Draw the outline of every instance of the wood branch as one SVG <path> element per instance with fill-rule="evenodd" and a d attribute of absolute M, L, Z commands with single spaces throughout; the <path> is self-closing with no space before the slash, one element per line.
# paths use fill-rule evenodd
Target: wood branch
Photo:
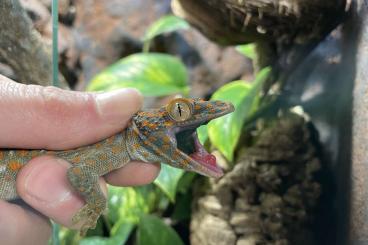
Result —
<path fill-rule="evenodd" d="M 336 19 L 345 11 L 345 0 L 326 0 L 322 1 L 318 0 L 172 0 L 172 7 L 175 14 L 185 19 L 195 26 L 209 38 L 221 44 L 239 44 L 258 41 L 276 41 L 304 43 L 324 36 L 326 31 L 331 29 L 331 26 L 335 25 Z"/>
<path fill-rule="evenodd" d="M 18 81 L 24 83 L 29 84 L 50 85 L 52 81 L 52 60 L 50 47 L 47 47 L 43 42 L 39 33 L 35 30 L 33 28 L 31 21 L 24 10 L 21 6 L 18 0 L 0 0 L 0 60 L 4 60 L 14 71 Z"/>

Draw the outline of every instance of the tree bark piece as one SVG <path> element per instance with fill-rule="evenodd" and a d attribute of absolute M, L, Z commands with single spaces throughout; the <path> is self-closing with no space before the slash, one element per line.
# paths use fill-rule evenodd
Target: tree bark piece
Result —
<path fill-rule="evenodd" d="M 200 30 L 209 38 L 222 44 L 236 44 L 260 41 L 277 41 L 290 42 L 290 40 L 300 43 L 304 43 L 314 39 L 318 39 L 322 36 L 336 24 L 336 19 L 344 12 L 345 6 L 345 0 L 328 0 L 323 1 L 317 0 L 172 0 L 172 7 L 175 14 L 186 19 Z"/>
<path fill-rule="evenodd" d="M 42 42 L 41 37 L 37 31 L 33 29 L 32 24 L 18 0 L 0 0 L 0 59 L 6 62 L 14 71 L 18 81 L 24 83 L 29 84 L 50 85 L 52 81 L 52 61 L 50 49 Z"/>

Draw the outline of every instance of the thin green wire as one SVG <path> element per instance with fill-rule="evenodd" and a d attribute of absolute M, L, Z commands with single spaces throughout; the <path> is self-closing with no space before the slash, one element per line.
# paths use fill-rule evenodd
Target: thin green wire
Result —
<path fill-rule="evenodd" d="M 59 87 L 59 83 L 58 74 L 59 74 L 58 67 L 58 0 L 52 0 L 52 78 L 52 82 L 53 86 Z"/>
<path fill-rule="evenodd" d="M 58 0 L 52 0 L 52 82 L 53 86 L 59 87 L 58 70 Z M 60 245 L 59 234 L 60 226 L 57 224 L 53 223 L 53 230 L 51 244 L 56 245 Z"/>

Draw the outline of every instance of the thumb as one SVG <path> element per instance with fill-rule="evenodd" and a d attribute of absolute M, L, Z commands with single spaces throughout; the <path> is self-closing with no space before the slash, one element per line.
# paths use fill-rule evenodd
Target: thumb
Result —
<path fill-rule="evenodd" d="M 14 148 L 31 148 L 62 149 L 71 148 L 95 142 L 111 135 L 123 129 L 131 117 L 141 106 L 142 102 L 142 98 L 139 92 L 134 89 L 123 89 L 105 93 L 92 93 L 69 91 L 64 90 L 53 87 L 44 87 L 32 85 L 27 85 L 16 83 L 9 79 L 0 75 L 0 147 Z"/>

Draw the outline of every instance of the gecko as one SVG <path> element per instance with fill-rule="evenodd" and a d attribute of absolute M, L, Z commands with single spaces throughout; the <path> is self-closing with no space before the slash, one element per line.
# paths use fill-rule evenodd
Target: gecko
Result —
<path fill-rule="evenodd" d="M 33 158 L 44 155 L 52 155 L 63 159 L 69 162 L 70 166 L 67 171 L 66 177 L 73 188 L 84 200 L 85 204 L 72 218 L 72 224 L 80 224 L 80 232 L 83 236 L 88 229 L 94 229 L 100 215 L 106 210 L 107 200 L 101 189 L 98 181 L 99 177 L 123 166 L 129 162 L 135 160 L 151 163 L 156 162 L 167 164 L 177 168 L 195 172 L 210 177 L 221 177 L 223 173 L 222 169 L 217 165 L 215 157 L 206 151 L 199 141 L 196 130 L 200 126 L 206 124 L 213 119 L 220 117 L 234 111 L 234 106 L 228 102 L 186 98 L 178 98 L 171 101 L 166 105 L 155 109 L 142 110 L 134 114 L 127 127 L 119 133 L 93 144 L 68 150 L 9 149 L 0 149 L 0 199 L 11 200 L 19 197 L 16 191 L 16 180 L 17 174 L 23 166 Z"/>

